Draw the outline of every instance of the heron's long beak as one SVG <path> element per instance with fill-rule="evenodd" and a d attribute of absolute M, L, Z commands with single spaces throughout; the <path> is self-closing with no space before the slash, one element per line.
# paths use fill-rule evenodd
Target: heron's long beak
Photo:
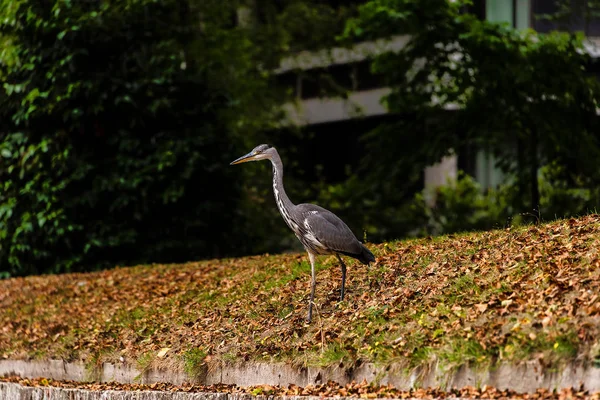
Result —
<path fill-rule="evenodd" d="M 253 157 L 256 155 L 251 152 L 237 159 L 230 163 L 230 165 L 233 165 L 246 162 L 253 161 Z"/>

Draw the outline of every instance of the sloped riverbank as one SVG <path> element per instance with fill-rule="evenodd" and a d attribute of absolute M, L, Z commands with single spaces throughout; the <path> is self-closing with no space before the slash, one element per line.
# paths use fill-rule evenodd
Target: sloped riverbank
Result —
<path fill-rule="evenodd" d="M 54 379 L 101 380 L 107 378 L 130 382 L 141 379 L 173 382 L 228 382 L 243 385 L 265 384 L 306 386 L 333 380 L 343 384 L 354 380 L 391 384 L 400 389 L 437 386 L 444 388 L 487 385 L 532 393 L 538 388 L 580 387 L 592 391 L 599 390 L 597 367 L 600 357 L 600 216 L 592 215 L 577 219 L 561 220 L 541 225 L 370 245 L 377 258 L 374 266 L 349 265 L 346 300 L 338 302 L 341 273 L 334 257 L 322 257 L 317 276 L 316 315 L 311 325 L 304 322 L 309 290 L 309 265 L 304 254 L 269 255 L 181 264 L 122 267 L 95 273 L 27 277 L 0 281 L 0 375 L 16 371 L 18 363 Z M 62 377 L 39 365 L 55 365 L 53 371 L 69 372 Z"/>

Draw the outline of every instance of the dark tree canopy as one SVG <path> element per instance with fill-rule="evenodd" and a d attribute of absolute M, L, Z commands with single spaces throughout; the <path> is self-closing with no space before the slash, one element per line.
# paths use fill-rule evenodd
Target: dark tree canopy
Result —
<path fill-rule="evenodd" d="M 449 2 L 445 0 L 372 0 L 361 6 L 359 17 L 348 22 L 345 33 L 348 37 L 369 39 L 402 33 L 410 35 L 410 41 L 402 51 L 384 54 L 375 58 L 371 67 L 393 91 L 384 101 L 391 112 L 411 116 L 413 123 L 403 122 L 382 128 L 372 138 L 390 148 L 392 142 L 398 150 L 396 168 L 408 171 L 417 164 L 424 166 L 468 144 L 487 150 L 499 160 L 499 167 L 515 178 L 520 190 L 517 209 L 538 210 L 540 199 L 538 184 L 538 171 L 540 167 L 554 163 L 564 166 L 562 178 L 571 184 L 584 181 L 588 186 L 597 187 L 600 176 L 594 165 L 600 154 L 597 111 L 600 89 L 597 79 L 585 71 L 592 61 L 583 44 L 583 34 L 555 32 L 546 34 L 516 30 L 509 26 L 482 20 L 464 10 L 469 1 Z"/>
<path fill-rule="evenodd" d="M 316 202 L 339 214 L 361 238 L 376 241 L 423 233 L 490 228 L 512 215 L 537 210 L 552 217 L 586 210 L 600 200 L 598 109 L 600 86 L 587 69 L 598 64 L 584 51 L 582 35 L 565 32 L 540 34 L 478 19 L 468 1 L 427 0 L 307 1 L 127 0 L 123 2 L 0 0 L 0 276 L 87 270 L 123 264 L 182 261 L 208 257 L 282 251 L 297 243 L 278 215 L 273 199 L 268 164 L 239 169 L 229 168 L 230 161 L 262 142 L 277 146 L 286 165 L 286 187 L 296 202 Z M 272 74 L 282 57 L 303 50 L 315 50 L 392 36 L 410 35 L 408 46 L 399 52 L 382 54 L 355 68 L 370 68 L 369 77 L 392 89 L 384 101 L 390 112 L 376 128 L 363 135 L 373 123 L 365 120 L 300 128 L 281 128 L 282 110 L 277 106 L 290 100 L 292 89 L 280 83 L 297 75 L 312 82 L 318 95 L 346 95 L 351 89 L 326 67 L 315 71 L 291 71 L 286 78 Z M 427 208 L 421 194 L 424 168 L 449 154 L 473 147 L 492 154 L 508 178 L 503 188 L 485 193 L 464 173 L 457 185 L 439 189 L 436 209 Z M 565 7 L 559 13 L 542 17 L 562 28 L 581 24 Z M 590 22 L 597 18 L 595 3 L 585 9 Z"/>
<path fill-rule="evenodd" d="M 226 167 L 240 147 L 235 127 L 251 132 L 261 125 L 260 118 L 269 112 L 267 96 L 255 100 L 267 83 L 257 69 L 251 42 L 242 30 L 232 28 L 229 19 L 235 16 L 235 5 L 211 9 L 209 1 L 198 6 L 186 1 L 129 0 L 121 3 L 57 1 L 53 2 L 21 1 L 3 8 L 0 27 L 3 41 L 11 47 L 3 51 L 0 69 L 4 89 L 0 94 L 0 178 L 4 187 L 0 194 L 0 270 L 15 274 L 70 271 L 125 263 L 179 261 L 243 252 L 243 246 L 232 247 L 232 242 L 243 242 L 243 230 L 235 229 L 234 220 L 243 228 L 245 219 L 236 214 L 240 195 L 239 174 Z M 210 23 L 195 17 L 211 11 Z"/>

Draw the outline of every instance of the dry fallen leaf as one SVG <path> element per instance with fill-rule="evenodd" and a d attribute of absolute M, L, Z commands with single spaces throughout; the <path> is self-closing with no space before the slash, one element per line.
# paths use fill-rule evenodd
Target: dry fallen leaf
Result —
<path fill-rule="evenodd" d="M 41 378 L 27 379 L 12 376 L 8 377 L 0 377 L 0 382 L 18 383 L 23 386 L 32 387 L 42 386 L 48 395 L 48 387 L 76 389 L 82 389 L 90 391 L 161 391 L 168 395 L 174 392 L 197 393 L 224 393 L 269 396 L 311 396 L 315 398 L 362 398 L 366 399 L 383 398 L 395 398 L 400 399 L 411 398 L 418 399 L 475 398 L 498 399 L 557 399 L 600 399 L 600 394 L 574 388 L 566 388 L 551 391 L 540 389 L 533 393 L 520 393 L 510 390 L 501 390 L 485 385 L 479 388 L 468 386 L 463 388 L 444 391 L 437 388 L 421 388 L 405 391 L 397 389 L 390 385 L 382 385 L 354 382 L 343 385 L 333 382 L 302 387 L 291 385 L 287 387 L 264 385 L 242 387 L 224 384 L 200 385 L 187 383 L 182 385 L 174 385 L 167 383 L 139 384 L 123 384 L 115 382 L 85 382 L 63 381 Z"/>
<path fill-rule="evenodd" d="M 158 352 L 157 357 L 160 358 L 164 358 L 167 353 L 170 349 L 171 348 L 163 348 Z"/>
<path fill-rule="evenodd" d="M 480 313 L 482 313 L 486 311 L 488 307 L 488 305 L 486 304 L 475 304 L 475 306 Z"/>
<path fill-rule="evenodd" d="M 335 256 L 319 258 L 315 314 L 312 325 L 304 324 L 310 287 L 310 267 L 304 254 L 269 255 L 178 264 L 122 267 L 92 273 L 37 276 L 0 280 L 0 359 L 55 358 L 67 357 L 75 362 L 93 359 L 99 362 L 114 360 L 115 353 L 132 366 L 145 355 L 164 354 L 153 361 L 152 366 L 171 365 L 186 356 L 205 363 L 269 360 L 296 361 L 298 354 L 321 363 L 323 355 L 338 352 L 346 365 L 361 362 L 393 360 L 425 362 L 419 355 L 464 348 L 477 348 L 477 357 L 502 354 L 503 360 L 516 361 L 524 352 L 503 350 L 526 348 L 543 353 L 544 363 L 591 348 L 600 335 L 600 231 L 600 216 L 592 215 L 569 221 L 556 221 L 534 228 L 524 227 L 378 245 L 368 245 L 377 256 L 377 267 L 368 267 L 349 261 L 345 301 L 339 302 L 341 271 Z M 518 320 L 521 328 L 510 331 Z"/>
<path fill-rule="evenodd" d="M 542 319 L 542 323 L 543 327 L 546 327 L 550 325 L 551 323 L 551 318 L 547 316 Z"/>

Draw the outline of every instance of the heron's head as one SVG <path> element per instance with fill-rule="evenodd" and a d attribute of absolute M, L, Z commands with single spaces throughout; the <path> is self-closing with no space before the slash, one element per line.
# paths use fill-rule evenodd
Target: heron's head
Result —
<path fill-rule="evenodd" d="M 274 148 L 266 144 L 261 144 L 253 149 L 252 151 L 245 155 L 237 159 L 230 163 L 230 165 L 233 165 L 246 162 L 263 160 L 265 159 L 269 159 Z"/>

